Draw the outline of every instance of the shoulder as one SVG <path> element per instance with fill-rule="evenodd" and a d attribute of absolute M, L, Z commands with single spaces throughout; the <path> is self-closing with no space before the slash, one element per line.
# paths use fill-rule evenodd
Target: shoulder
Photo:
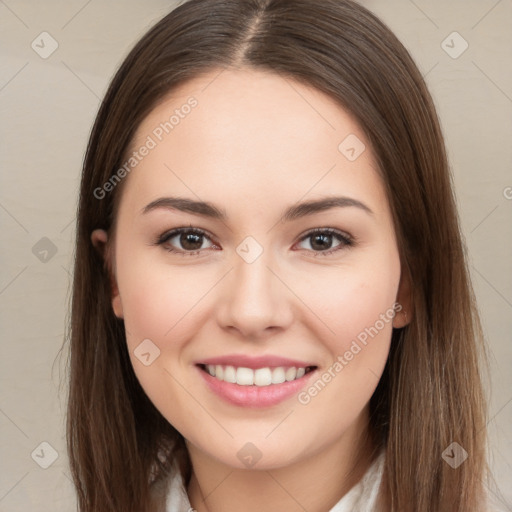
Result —
<path fill-rule="evenodd" d="M 372 512 L 376 510 L 380 486 L 384 469 L 385 455 L 385 451 L 383 448 L 377 457 L 373 461 L 360 481 L 346 494 L 340 500 L 329 512 Z"/>
<path fill-rule="evenodd" d="M 151 487 L 152 496 L 161 504 L 156 512 L 189 512 L 192 510 L 184 484 L 182 475 L 177 465 L 173 465 L 172 469 L 168 475 L 158 481 L 153 483 Z"/>

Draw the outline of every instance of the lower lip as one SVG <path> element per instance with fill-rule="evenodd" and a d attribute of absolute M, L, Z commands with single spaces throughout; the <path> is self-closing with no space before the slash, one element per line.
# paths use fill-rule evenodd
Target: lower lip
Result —
<path fill-rule="evenodd" d="M 211 390 L 226 401 L 237 406 L 257 408 L 269 407 L 278 404 L 295 395 L 306 385 L 310 378 L 316 371 L 316 369 L 309 372 L 302 377 L 296 380 L 284 382 L 280 384 L 272 384 L 267 386 L 243 385 L 222 381 L 212 376 L 207 372 L 196 365 L 197 369 Z"/>

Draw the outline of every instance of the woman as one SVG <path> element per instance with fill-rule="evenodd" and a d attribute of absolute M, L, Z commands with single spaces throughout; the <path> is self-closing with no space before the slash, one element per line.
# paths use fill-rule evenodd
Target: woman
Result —
<path fill-rule="evenodd" d="M 71 330 L 71 372 L 68 417 L 68 450 L 81 511 L 198 510 L 419 511 L 484 511 L 486 412 L 481 380 L 482 335 L 467 268 L 442 134 L 432 100 L 412 58 L 390 30 L 368 10 L 349 0 L 189 0 L 168 14 L 137 43 L 114 77 L 95 121 L 84 164 L 80 193 Z"/>

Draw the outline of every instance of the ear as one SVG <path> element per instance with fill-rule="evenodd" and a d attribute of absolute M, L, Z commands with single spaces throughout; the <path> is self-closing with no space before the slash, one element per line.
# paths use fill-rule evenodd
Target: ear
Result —
<path fill-rule="evenodd" d="M 397 306 L 395 307 L 396 313 L 392 324 L 394 328 L 400 328 L 404 327 L 410 323 L 413 316 L 413 306 L 409 274 L 402 271 L 396 300 Z"/>
<path fill-rule="evenodd" d="M 112 272 L 113 265 L 111 259 L 111 252 L 107 244 L 108 240 L 108 235 L 106 231 L 102 229 L 95 229 L 91 234 L 91 241 L 93 245 L 103 259 L 109 275 L 111 294 L 112 307 L 115 315 L 119 318 L 123 318 L 123 313 L 121 300 L 114 272 Z"/>

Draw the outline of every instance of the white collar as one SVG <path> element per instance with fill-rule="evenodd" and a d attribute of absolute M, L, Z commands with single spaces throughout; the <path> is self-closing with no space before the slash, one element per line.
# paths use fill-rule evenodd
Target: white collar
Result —
<path fill-rule="evenodd" d="M 373 462 L 359 482 L 351 488 L 329 512 L 374 512 L 383 471 L 385 450 L 381 450 L 378 456 Z M 166 512 L 193 512 L 180 472 L 176 470 L 171 476 L 167 493 L 165 509 Z"/>

